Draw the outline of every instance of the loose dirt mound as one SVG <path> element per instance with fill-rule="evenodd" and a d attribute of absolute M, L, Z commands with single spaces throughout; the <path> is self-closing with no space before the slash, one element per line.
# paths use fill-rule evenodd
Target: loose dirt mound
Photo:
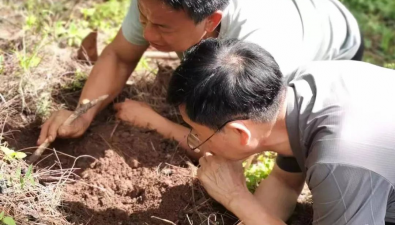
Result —
<path fill-rule="evenodd" d="M 167 224 L 158 218 L 169 220 L 177 224 L 190 224 L 188 220 L 200 223 L 206 220 L 210 215 L 205 212 L 213 213 L 212 222 L 216 217 L 220 224 L 234 224 L 237 220 L 219 207 L 218 210 L 211 208 L 215 203 L 209 198 L 195 180 L 192 185 L 191 170 L 185 164 L 187 159 L 174 143 L 165 141 L 153 131 L 141 130 L 120 124 L 114 132 L 115 123 L 102 120 L 93 125 L 83 138 L 76 140 L 59 140 L 52 145 L 57 151 L 57 157 L 49 151 L 50 156 L 41 162 L 38 166 L 47 167 L 77 168 L 75 179 L 80 179 L 66 186 L 64 197 L 64 209 L 69 221 L 76 224 Z M 14 133 L 14 140 L 10 140 L 11 144 L 17 148 L 31 146 L 38 134 L 38 130 L 28 130 Z M 69 155 L 82 157 L 77 159 L 61 154 L 61 152 Z M 94 156 L 96 160 L 82 155 Z M 57 163 L 59 157 L 61 165 Z"/>
<path fill-rule="evenodd" d="M 143 132 L 123 126 L 118 128 L 111 141 L 110 136 L 114 126 L 104 125 L 95 128 L 89 135 L 88 140 L 82 140 L 76 151 L 83 154 L 96 155 L 101 155 L 98 161 L 84 160 L 79 165 L 89 163 L 89 167 L 84 170 L 81 174 L 85 182 L 80 182 L 66 187 L 65 206 L 70 209 L 70 221 L 85 224 L 90 220 L 90 224 L 129 224 L 155 224 L 151 216 L 155 216 L 172 221 L 178 221 L 178 214 L 186 205 L 186 201 L 191 192 L 189 185 L 191 181 L 189 169 L 180 167 L 184 160 L 176 151 L 174 147 L 165 142 L 162 142 L 158 136 L 149 132 Z M 115 150 L 105 150 L 111 148 Z"/>

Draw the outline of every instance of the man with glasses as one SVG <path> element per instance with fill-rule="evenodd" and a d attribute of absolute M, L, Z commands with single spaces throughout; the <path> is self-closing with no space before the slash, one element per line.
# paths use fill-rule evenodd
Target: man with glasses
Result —
<path fill-rule="evenodd" d="M 337 0 L 132 0 L 129 11 L 118 34 L 112 43 L 104 49 L 94 67 L 84 87 L 80 97 L 80 102 L 84 99 L 95 99 L 103 95 L 109 95 L 108 99 L 94 107 L 78 118 L 69 126 L 61 126 L 72 112 L 65 110 L 61 110 L 55 113 L 51 117 L 43 126 L 39 137 L 38 144 L 43 143 L 47 138 L 51 141 L 58 137 L 80 137 L 90 125 L 96 114 L 114 99 L 120 92 L 146 50 L 150 45 L 160 51 L 168 52 L 175 51 L 181 56 L 187 49 L 205 39 L 210 38 L 226 39 L 233 38 L 253 42 L 267 49 L 275 56 L 284 74 L 288 75 L 298 66 L 303 63 L 318 60 L 339 60 L 348 59 L 361 60 L 363 53 L 363 44 L 357 22 L 348 10 Z M 138 102 L 132 101 L 126 101 L 116 106 L 118 118 L 138 126 L 146 126 L 147 122 L 144 118 L 134 119 L 145 112 Z M 177 137 L 182 145 L 185 141 L 185 137 Z"/>
<path fill-rule="evenodd" d="M 329 61 L 313 62 L 299 68 L 284 82 L 279 66 L 269 53 L 255 44 L 234 40 L 224 41 L 209 39 L 190 49 L 171 79 L 168 94 L 168 102 L 178 107 L 184 120 L 192 129 L 169 127 L 168 132 L 188 135 L 188 147 L 206 154 L 199 161 L 198 177 L 210 195 L 234 213 L 245 225 L 284 224 L 293 211 L 297 199 L 306 181 L 312 193 L 314 214 L 313 224 L 330 225 L 350 224 L 354 225 L 393 224 L 395 220 L 395 105 L 391 99 L 395 96 L 395 71 L 366 63 L 351 61 Z M 269 150 L 276 152 L 278 156 L 273 170 L 267 179 L 263 180 L 253 195 L 247 189 L 241 161 L 254 154 Z"/>

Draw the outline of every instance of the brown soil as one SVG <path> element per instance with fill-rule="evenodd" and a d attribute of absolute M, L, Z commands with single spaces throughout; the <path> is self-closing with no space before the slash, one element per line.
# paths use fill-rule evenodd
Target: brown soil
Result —
<path fill-rule="evenodd" d="M 154 132 L 133 128 L 123 124 L 119 125 L 111 138 L 111 134 L 115 126 L 114 122 L 105 122 L 99 119 L 83 137 L 75 140 L 58 140 L 52 145 L 58 152 L 62 168 L 69 168 L 74 167 L 78 176 L 72 177 L 78 181 L 67 184 L 64 195 L 64 210 L 68 220 L 76 224 L 112 224 L 116 225 L 123 224 L 143 225 L 148 224 L 169 224 L 161 220 L 151 217 L 153 216 L 180 224 L 190 225 L 188 218 L 196 224 L 204 222 L 211 213 L 217 218 L 218 224 L 235 224 L 237 219 L 209 198 L 197 182 L 191 179 L 191 170 L 184 164 L 188 160 L 182 151 L 178 150 L 175 144 L 164 140 Z M 312 209 L 309 204 L 304 203 L 297 206 L 296 212 L 289 224 L 300 225 L 311 224 Z M 31 146 L 38 134 L 38 130 L 27 130 L 20 132 L 15 132 L 14 137 L 17 142 L 10 140 L 12 145 L 20 149 L 27 146 Z M 50 156 L 40 163 L 39 166 L 46 167 L 52 166 L 58 161 L 53 152 L 49 151 Z M 75 156 L 89 155 L 97 158 L 82 157 L 78 159 L 62 155 L 61 152 Z M 306 203 L 305 199 L 299 200 Z"/>
<path fill-rule="evenodd" d="M 177 224 L 189 224 L 188 218 L 196 223 L 201 223 L 210 215 L 205 212 L 218 212 L 217 218 L 225 221 L 218 224 L 232 224 L 236 221 L 234 217 L 226 214 L 225 210 L 219 207 L 209 198 L 195 180 L 192 185 L 191 171 L 186 165 L 187 158 L 182 151 L 179 151 L 174 143 L 162 140 L 159 135 L 152 131 L 142 130 L 121 124 L 116 129 L 111 138 L 115 126 L 114 122 L 105 122 L 103 115 L 87 132 L 82 138 L 74 140 L 57 140 L 52 146 L 57 152 L 62 168 L 73 168 L 78 168 L 74 177 L 77 181 L 67 185 L 64 194 L 64 209 L 69 221 L 78 224 L 167 224 L 153 216 L 171 221 Z M 12 146 L 18 149 L 34 145 L 38 133 L 37 129 L 15 132 L 9 141 Z M 57 158 L 52 151 L 47 151 L 49 157 L 39 163 L 39 167 L 59 167 Z M 77 160 L 72 157 L 66 156 L 61 153 L 82 157 Z M 94 156 L 96 160 L 82 155 Z"/>
<path fill-rule="evenodd" d="M 152 224 L 175 224 L 179 225 L 206 224 L 230 225 L 237 223 L 237 219 L 209 197 L 197 181 L 191 178 L 191 171 L 185 162 L 190 161 L 174 142 L 163 140 L 156 132 L 134 128 L 124 124 L 117 126 L 114 120 L 114 112 L 106 108 L 94 122 L 82 138 L 77 139 L 57 140 L 50 146 L 57 151 L 48 151 L 42 156 L 42 160 L 37 167 L 57 169 L 64 168 L 75 168 L 75 175 L 71 176 L 74 181 L 66 185 L 62 209 L 69 222 L 76 224 L 112 225 L 127 224 L 141 225 Z M 154 78 L 136 74 L 134 79 L 116 101 L 121 101 L 127 97 L 147 102 L 161 114 L 177 122 L 181 122 L 172 108 L 165 104 L 165 98 L 166 88 L 173 65 L 168 61 L 158 68 L 158 75 Z M 7 140 L 13 148 L 33 151 L 39 132 L 36 122 L 27 127 L 7 127 L 9 131 L 13 130 L 12 134 L 7 136 Z M 65 103 L 72 110 L 77 103 L 79 92 L 58 89 L 53 97 L 57 105 Z M 300 205 L 291 223 L 295 225 L 306 225 L 311 217 L 311 210 L 307 207 Z"/>

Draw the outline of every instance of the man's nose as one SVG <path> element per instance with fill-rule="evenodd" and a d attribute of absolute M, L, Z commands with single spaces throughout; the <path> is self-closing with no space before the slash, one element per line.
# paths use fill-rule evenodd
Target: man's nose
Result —
<path fill-rule="evenodd" d="M 158 32 L 156 27 L 150 23 L 149 23 L 145 26 L 143 35 L 145 39 L 149 42 L 158 42 L 160 39 L 161 38 L 159 32 Z"/>

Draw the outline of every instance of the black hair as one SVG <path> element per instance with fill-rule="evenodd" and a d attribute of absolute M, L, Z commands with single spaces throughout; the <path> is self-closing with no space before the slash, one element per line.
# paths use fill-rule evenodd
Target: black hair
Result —
<path fill-rule="evenodd" d="M 190 119 L 195 122 L 212 128 L 217 129 L 227 121 L 237 118 L 244 117 L 257 122 L 270 122 L 276 119 L 280 106 L 285 87 L 280 69 L 273 57 L 265 50 L 256 44 L 235 40 L 206 39 L 189 49 L 186 53 L 180 65 L 175 71 L 170 81 L 167 99 L 169 103 L 175 106 L 185 105 L 187 114 Z"/>
<path fill-rule="evenodd" d="M 166 4 L 176 10 L 185 10 L 189 16 L 189 17 L 195 21 L 195 23 L 198 23 L 202 21 L 206 18 L 211 15 L 216 11 L 218 10 L 222 10 L 228 5 L 230 0 L 163 0 Z"/>

